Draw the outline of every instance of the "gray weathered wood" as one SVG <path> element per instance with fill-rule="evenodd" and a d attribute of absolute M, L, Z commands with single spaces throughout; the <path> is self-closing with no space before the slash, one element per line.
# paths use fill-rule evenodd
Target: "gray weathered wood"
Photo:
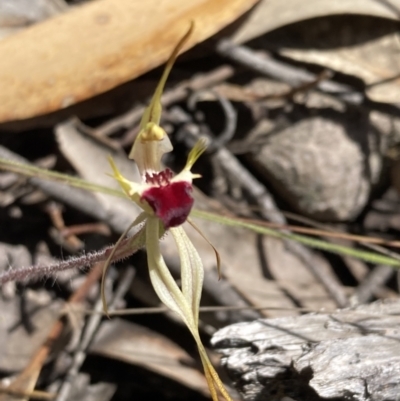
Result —
<path fill-rule="evenodd" d="M 222 362 L 246 401 L 281 400 L 290 398 L 300 401 L 327 400 L 325 399 L 364 401 L 400 400 L 400 300 L 387 300 L 351 309 L 346 309 L 327 314 L 321 313 L 309 314 L 297 317 L 289 317 L 257 320 L 249 323 L 241 323 L 229 326 L 217 332 L 212 339 L 213 344 L 223 355 Z"/>

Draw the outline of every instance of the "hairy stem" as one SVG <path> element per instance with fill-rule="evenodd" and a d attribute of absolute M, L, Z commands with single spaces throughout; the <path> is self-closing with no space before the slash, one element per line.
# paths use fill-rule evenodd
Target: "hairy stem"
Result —
<path fill-rule="evenodd" d="M 78 268 L 81 269 L 92 266 L 94 263 L 106 260 L 114 248 L 114 245 L 103 248 L 102 250 L 88 253 L 49 265 L 34 265 L 26 267 L 12 268 L 4 272 L 0 273 L 0 286 L 11 281 L 22 281 L 37 280 L 54 275 L 65 270 Z M 131 255 L 141 248 L 137 246 L 132 246 L 133 237 L 124 239 L 114 253 L 111 262 L 117 261 Z"/>

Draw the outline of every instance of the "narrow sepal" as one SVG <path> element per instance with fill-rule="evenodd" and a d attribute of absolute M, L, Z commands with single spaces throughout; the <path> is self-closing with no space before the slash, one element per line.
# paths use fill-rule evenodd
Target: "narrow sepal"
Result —
<path fill-rule="evenodd" d="M 188 223 L 199 233 L 206 242 L 210 245 L 214 252 L 216 260 L 218 276 L 219 276 L 219 279 L 221 279 L 221 260 L 220 255 L 218 251 L 214 245 L 211 242 L 204 234 L 200 229 L 191 219 L 187 219 Z"/>
<path fill-rule="evenodd" d="M 115 255 L 121 243 L 131 229 L 144 221 L 146 217 L 146 213 L 141 213 L 127 228 L 121 235 L 118 240 L 114 246 L 107 259 L 104 263 L 103 268 L 101 284 L 101 295 L 103 306 L 103 310 L 105 314 L 109 317 L 108 312 L 107 302 L 105 294 L 105 279 L 109 266 Z M 140 249 L 139 243 L 143 245 L 144 241 L 144 229 L 140 232 L 128 243 L 128 247 Z"/>
<path fill-rule="evenodd" d="M 187 301 L 191 306 L 192 312 L 196 327 L 198 326 L 199 309 L 203 283 L 204 277 L 204 269 L 200 256 L 185 232 L 182 226 L 171 228 L 170 232 L 173 236 L 177 245 L 181 264 L 181 280 L 182 292 Z"/>

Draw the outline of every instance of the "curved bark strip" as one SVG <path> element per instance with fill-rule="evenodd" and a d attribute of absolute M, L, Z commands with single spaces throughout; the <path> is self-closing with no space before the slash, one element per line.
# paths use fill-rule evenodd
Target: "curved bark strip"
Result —
<path fill-rule="evenodd" d="M 400 392 L 400 300 L 387 300 L 349 309 L 345 309 L 332 313 L 317 313 L 300 316 L 258 320 L 248 323 L 241 323 L 226 327 L 215 334 L 212 341 L 214 346 L 223 354 L 223 363 L 246 401 L 282 400 L 286 397 L 299 401 L 319 401 L 326 400 L 381 401 L 398 400 Z"/>

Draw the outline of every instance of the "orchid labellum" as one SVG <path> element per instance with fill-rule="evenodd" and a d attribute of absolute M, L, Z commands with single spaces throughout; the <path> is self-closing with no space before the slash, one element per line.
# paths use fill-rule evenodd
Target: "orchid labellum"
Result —
<path fill-rule="evenodd" d="M 191 172 L 193 165 L 206 148 L 205 139 L 200 139 L 190 152 L 185 166 L 179 174 L 175 175 L 170 169 L 162 167 L 161 159 L 164 154 L 171 151 L 173 147 L 164 129 L 159 126 L 162 108 L 160 101 L 167 77 L 180 50 L 192 31 L 194 24 L 192 23 L 188 31 L 175 48 L 167 63 L 165 70 L 149 105 L 145 111 L 140 124 L 140 131 L 135 141 L 129 156 L 138 166 L 142 180 L 138 183 L 130 181 L 124 178 L 111 158 L 109 159 L 113 172 L 113 176 L 119 183 L 125 194 L 140 207 L 143 211 L 126 230 L 116 244 L 104 267 L 102 286 L 102 296 L 104 309 L 107 314 L 107 305 L 104 294 L 104 278 L 109 264 L 123 239 L 134 226 L 141 225 L 139 232 L 132 239 L 130 246 L 142 246 L 146 247 L 149 272 L 152 284 L 161 301 L 169 308 L 181 317 L 196 341 L 213 401 L 218 401 L 218 391 L 227 401 L 231 400 L 210 361 L 200 338 L 198 326 L 199 307 L 204 273 L 201 258 L 181 225 L 187 220 L 194 202 L 192 194 L 192 180 L 199 177 Z M 176 283 L 167 266 L 160 251 L 160 237 L 166 232 L 171 233 L 177 245 L 181 266 L 181 287 Z"/>

